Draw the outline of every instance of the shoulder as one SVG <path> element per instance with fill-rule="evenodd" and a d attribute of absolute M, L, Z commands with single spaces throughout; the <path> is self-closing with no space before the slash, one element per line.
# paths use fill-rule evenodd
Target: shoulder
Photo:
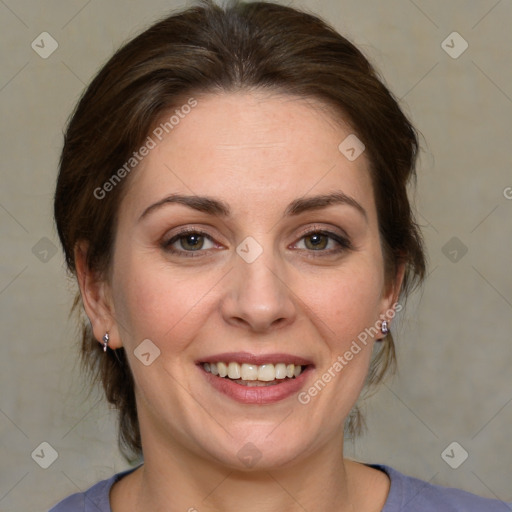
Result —
<path fill-rule="evenodd" d="M 95 484 L 84 492 L 76 493 L 67 497 L 52 508 L 49 512 L 110 512 L 111 510 L 109 498 L 110 490 L 114 483 L 126 475 L 136 470 L 138 468 L 133 468 L 114 475 L 108 479 L 103 480 Z"/>
<path fill-rule="evenodd" d="M 465 491 L 435 485 L 419 479 L 407 476 L 388 466 L 382 465 L 369 465 L 387 473 L 391 481 L 390 491 L 383 512 L 396 512 L 410 510 L 417 512 L 435 512 L 439 511 L 448 512 L 512 512 L 512 505 L 498 500 L 483 498 Z"/>

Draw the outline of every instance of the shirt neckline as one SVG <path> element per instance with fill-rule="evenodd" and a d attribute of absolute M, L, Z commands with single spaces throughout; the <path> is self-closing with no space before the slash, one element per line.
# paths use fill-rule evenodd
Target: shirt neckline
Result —
<path fill-rule="evenodd" d="M 385 473 L 390 480 L 390 486 L 387 498 L 381 512 L 392 512 L 401 509 L 403 501 L 403 484 L 400 473 L 389 466 L 382 464 L 377 464 L 361 463 L 367 466 L 379 470 Z M 140 468 L 145 463 L 142 463 L 135 467 L 125 470 L 114 475 L 103 483 L 105 484 L 106 501 L 108 504 L 108 511 L 112 512 L 110 504 L 110 492 L 113 485 L 124 477 Z"/>

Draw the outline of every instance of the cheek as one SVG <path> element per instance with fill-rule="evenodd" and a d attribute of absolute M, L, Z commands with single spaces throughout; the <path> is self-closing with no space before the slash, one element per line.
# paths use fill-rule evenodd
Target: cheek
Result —
<path fill-rule="evenodd" d="M 321 404 L 336 412 L 331 419 L 333 423 L 347 416 L 361 392 L 368 372 L 373 346 L 371 328 L 378 320 L 380 311 L 381 287 L 383 279 L 378 266 L 349 266 L 338 270 L 335 275 L 318 280 L 313 294 L 310 288 L 304 288 L 300 296 L 308 298 L 304 301 L 311 310 L 310 318 L 317 319 L 316 328 L 320 333 L 325 343 L 326 352 L 316 379 L 312 386 L 305 391 L 318 407 Z"/>
<path fill-rule="evenodd" d="M 195 276 L 184 273 L 161 262 L 155 262 L 155 258 L 143 253 L 118 260 L 118 270 L 114 297 L 117 318 L 121 328 L 124 332 L 123 343 L 133 346 L 149 337 L 161 350 L 180 350 L 199 328 L 202 324 L 198 316 L 203 316 L 209 308 L 209 293 L 219 278 L 207 273 Z M 168 343 L 172 339 L 172 346 Z"/>
<path fill-rule="evenodd" d="M 368 264 L 366 265 L 349 265 L 334 272 L 310 279 L 302 278 L 298 295 L 324 325 L 328 337 L 340 350 L 348 342 L 355 338 L 366 328 L 374 324 L 378 319 L 381 298 L 383 278 L 377 264 Z"/>

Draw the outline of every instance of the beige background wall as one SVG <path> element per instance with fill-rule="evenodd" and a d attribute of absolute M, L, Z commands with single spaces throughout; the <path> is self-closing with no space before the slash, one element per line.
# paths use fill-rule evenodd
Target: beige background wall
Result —
<path fill-rule="evenodd" d="M 512 501 L 512 339 L 512 179 L 510 150 L 512 129 L 511 1 L 375 0 L 304 0 L 291 5 L 304 6 L 326 18 L 361 47 L 375 63 L 424 136 L 417 196 L 418 217 L 423 226 L 430 259 L 429 275 L 422 293 L 415 296 L 400 319 L 397 338 L 400 373 L 368 402 L 368 434 L 346 447 L 349 455 L 365 461 L 385 463 L 418 478 Z M 1 63 L 0 86 L 1 150 L 0 223 L 1 227 L 0 302 L 2 353 L 0 360 L 0 511 L 46 511 L 58 499 L 128 466 L 116 449 L 114 417 L 97 396 L 83 394 L 76 359 L 77 336 L 68 316 L 72 285 L 67 281 L 52 219 L 52 197 L 63 127 L 82 89 L 118 45 L 179 4 L 171 1 L 1 0 L 0 5 Z M 58 49 L 45 60 L 30 47 L 33 40 L 45 30 L 58 42 Z M 453 470 L 440 455 L 455 440 L 469 453 L 466 462 Z M 48 469 L 42 469 L 30 455 L 44 441 L 58 451 L 58 457 Z M 457 59 L 449 55 L 440 45 L 455 30 L 470 46 Z M 462 48 L 462 40 L 450 38 L 452 56 Z M 451 458 L 457 462 L 462 452 L 456 447 Z"/>

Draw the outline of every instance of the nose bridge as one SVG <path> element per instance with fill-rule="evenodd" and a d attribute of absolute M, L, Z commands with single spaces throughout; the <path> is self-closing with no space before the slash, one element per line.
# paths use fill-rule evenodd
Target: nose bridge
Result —
<path fill-rule="evenodd" d="M 282 325 L 293 320 L 295 313 L 295 306 L 291 292 L 286 283 L 284 266 L 273 249 L 271 237 L 267 237 L 262 245 L 251 237 L 247 237 L 237 248 L 233 272 L 229 283 L 229 290 L 223 304 L 223 314 L 226 321 L 239 325 L 243 323 L 246 327 L 259 331 L 267 330 L 278 324 Z"/>

